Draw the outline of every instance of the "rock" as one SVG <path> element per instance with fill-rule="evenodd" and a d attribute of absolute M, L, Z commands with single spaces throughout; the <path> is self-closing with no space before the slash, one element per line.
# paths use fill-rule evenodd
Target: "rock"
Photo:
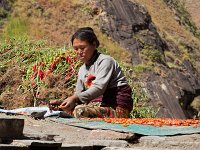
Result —
<path fill-rule="evenodd" d="M 132 52 L 132 56 L 133 64 L 137 64 L 141 63 L 141 60 L 139 56 L 139 52 L 144 46 L 144 44 L 153 46 L 154 47 L 158 49 L 162 52 L 166 45 L 159 35 L 152 21 L 150 16 L 145 8 L 132 1 L 124 0 L 117 0 L 113 1 L 107 0 L 99 0 L 99 5 L 105 13 L 101 13 L 104 14 L 100 16 L 100 28 L 102 32 L 107 34 L 108 36 L 112 37 L 112 39 L 116 41 L 123 47 L 127 49 Z"/>
<path fill-rule="evenodd" d="M 23 136 L 24 120 L 24 119 L 8 118 L 0 118 L 0 138 L 11 138 L 13 139 L 18 138 Z"/>
<path fill-rule="evenodd" d="M 90 143 L 90 145 L 96 146 L 100 146 L 115 147 L 127 147 L 128 146 L 128 142 L 123 140 L 92 140 L 88 143 Z"/>
<path fill-rule="evenodd" d="M 25 146 L 29 147 L 30 149 L 39 148 L 37 149 L 42 148 L 47 148 L 57 150 L 61 147 L 62 143 L 61 143 L 50 141 L 34 140 L 14 140 L 12 144 L 14 145 Z"/>
<path fill-rule="evenodd" d="M 1 0 L 0 3 L 0 7 L 1 9 L 0 14 L 0 18 L 4 18 L 7 17 L 8 13 L 11 9 L 11 7 L 12 3 L 11 5 L 12 2 L 8 0 Z"/>
<path fill-rule="evenodd" d="M 61 148 L 58 150 L 93 150 L 93 146 L 91 145 L 86 145 L 72 144 L 63 144 Z"/>
<path fill-rule="evenodd" d="M 131 133 L 125 133 L 119 132 L 108 130 L 93 130 L 90 132 L 89 139 L 96 140 L 131 140 L 135 138 L 135 134 Z"/>
<path fill-rule="evenodd" d="M 152 100 L 150 101 L 150 105 L 152 105 L 160 108 L 157 115 L 160 117 L 167 118 L 179 118 L 183 119 L 188 118 L 192 118 L 194 114 L 191 109 L 190 105 L 196 96 L 200 95 L 200 78 L 196 71 L 192 65 L 189 61 L 184 61 L 182 65 L 183 70 L 179 69 L 169 69 L 168 67 L 164 67 L 164 66 L 160 69 L 164 72 L 166 77 L 159 76 L 151 73 L 146 76 L 148 76 L 146 80 L 142 83 L 143 88 Z"/>
<path fill-rule="evenodd" d="M 187 140 L 190 135 L 183 135 L 185 136 L 180 136 L 179 135 L 180 139 L 175 136 L 176 137 L 165 137 L 151 136 L 141 137 L 139 140 L 139 146 L 147 147 L 152 149 L 154 148 L 158 148 L 158 149 L 162 148 L 175 149 L 190 149 L 194 150 L 199 149 L 200 143 L 198 140 L 193 140 L 193 142 Z"/>
<path fill-rule="evenodd" d="M 0 149 L 3 150 L 29 150 L 29 148 L 25 146 L 11 145 L 4 144 L 0 144 Z"/>
<path fill-rule="evenodd" d="M 101 150 L 170 150 L 170 149 L 156 148 L 149 148 L 141 147 L 127 148 L 111 147 L 106 147 Z"/>

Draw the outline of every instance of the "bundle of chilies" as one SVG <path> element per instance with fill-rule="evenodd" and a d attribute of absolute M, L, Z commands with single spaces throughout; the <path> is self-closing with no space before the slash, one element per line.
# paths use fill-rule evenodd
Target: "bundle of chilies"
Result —
<path fill-rule="evenodd" d="M 122 118 L 94 118 L 89 120 L 100 120 L 104 121 L 108 123 L 118 124 L 122 124 L 123 126 L 127 126 L 131 124 L 138 124 L 149 125 L 161 127 L 162 126 L 193 126 L 193 128 L 197 128 L 200 122 L 199 120 L 189 119 L 183 119 L 167 118 L 136 118 L 132 119 Z"/>
<path fill-rule="evenodd" d="M 60 62 L 61 58 L 63 58 L 64 56 L 64 58 L 68 64 L 70 64 L 69 70 L 68 68 L 66 71 L 65 81 L 66 79 L 67 81 L 70 77 L 75 71 L 74 66 L 75 66 L 74 64 L 77 60 L 77 56 L 73 57 L 71 57 L 65 53 L 64 52 L 63 56 L 58 56 L 49 66 L 49 70 L 45 71 L 44 71 L 40 68 L 42 68 L 46 65 L 45 64 L 44 62 L 37 62 L 37 63 L 33 65 L 33 74 L 31 75 L 31 79 L 33 79 L 38 76 L 40 80 L 44 79 L 45 77 L 54 71 L 56 64 Z"/>

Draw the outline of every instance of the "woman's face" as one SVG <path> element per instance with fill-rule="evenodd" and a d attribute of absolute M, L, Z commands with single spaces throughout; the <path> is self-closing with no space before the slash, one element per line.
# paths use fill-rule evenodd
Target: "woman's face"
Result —
<path fill-rule="evenodd" d="M 78 39 L 75 38 L 73 42 L 73 47 L 74 49 L 77 53 L 79 58 L 82 62 L 87 63 L 93 55 L 94 51 L 96 50 L 96 46 L 95 44 L 91 44 L 84 40 L 85 41 Z"/>

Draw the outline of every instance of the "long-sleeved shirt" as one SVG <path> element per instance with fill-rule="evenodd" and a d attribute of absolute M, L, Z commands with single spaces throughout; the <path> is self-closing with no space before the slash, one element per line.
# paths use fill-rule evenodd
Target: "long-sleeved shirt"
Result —
<path fill-rule="evenodd" d="M 96 51 L 95 51 L 94 55 L 88 63 L 81 66 L 79 70 L 77 82 L 76 87 L 76 91 L 75 93 L 78 97 L 81 102 L 86 103 L 104 94 L 104 92 L 108 90 L 109 89 L 111 89 L 125 85 L 129 85 L 120 67 L 116 61 L 111 57 L 107 55 L 102 54 Z M 88 75 L 92 75 L 91 74 L 94 76 L 91 87 L 87 88 L 86 84 L 88 76 Z"/>

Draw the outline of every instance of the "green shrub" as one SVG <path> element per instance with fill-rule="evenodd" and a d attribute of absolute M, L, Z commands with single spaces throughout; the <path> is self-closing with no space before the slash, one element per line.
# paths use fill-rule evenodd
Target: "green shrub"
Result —
<path fill-rule="evenodd" d="M 131 66 L 125 66 L 122 62 L 120 65 L 129 83 L 129 84 L 132 88 L 132 93 L 133 105 L 133 109 L 130 114 L 130 117 L 133 118 L 154 118 L 156 115 L 158 111 L 156 108 L 149 106 L 145 105 L 149 102 L 149 99 L 145 92 L 143 90 L 141 86 L 141 82 L 139 82 L 139 75 L 141 75 L 145 70 L 149 69 L 149 68 L 141 64 L 138 65 L 133 67 Z M 135 76 L 137 74 L 137 80 L 133 80 L 133 76 Z M 137 69 L 137 72 L 136 71 Z"/>
<path fill-rule="evenodd" d="M 143 59 L 147 61 L 161 63 L 163 62 L 163 54 L 157 49 L 151 48 L 153 47 L 146 46 L 142 49 L 141 54 L 142 59 Z"/>
<path fill-rule="evenodd" d="M 152 106 L 148 106 L 147 103 L 148 103 L 150 99 L 147 96 L 142 89 L 140 83 L 138 82 L 139 83 L 134 83 L 133 85 L 132 92 L 133 92 L 132 96 L 134 104 L 133 109 L 130 114 L 131 118 L 155 118 L 158 111 L 158 109 L 157 109 Z"/>
<path fill-rule="evenodd" d="M 8 14 L 8 10 L 7 12 L 4 8 L 0 7 L 0 18 L 6 18 Z"/>
<path fill-rule="evenodd" d="M 2 40 L 4 39 L 11 38 L 9 37 L 14 38 L 16 38 L 14 39 L 18 38 L 20 39 L 28 37 L 28 28 L 26 20 L 24 20 L 20 18 L 16 18 L 10 17 L 8 20 L 7 25 L 6 23 L 6 28 L 5 28 L 1 38 Z"/>

